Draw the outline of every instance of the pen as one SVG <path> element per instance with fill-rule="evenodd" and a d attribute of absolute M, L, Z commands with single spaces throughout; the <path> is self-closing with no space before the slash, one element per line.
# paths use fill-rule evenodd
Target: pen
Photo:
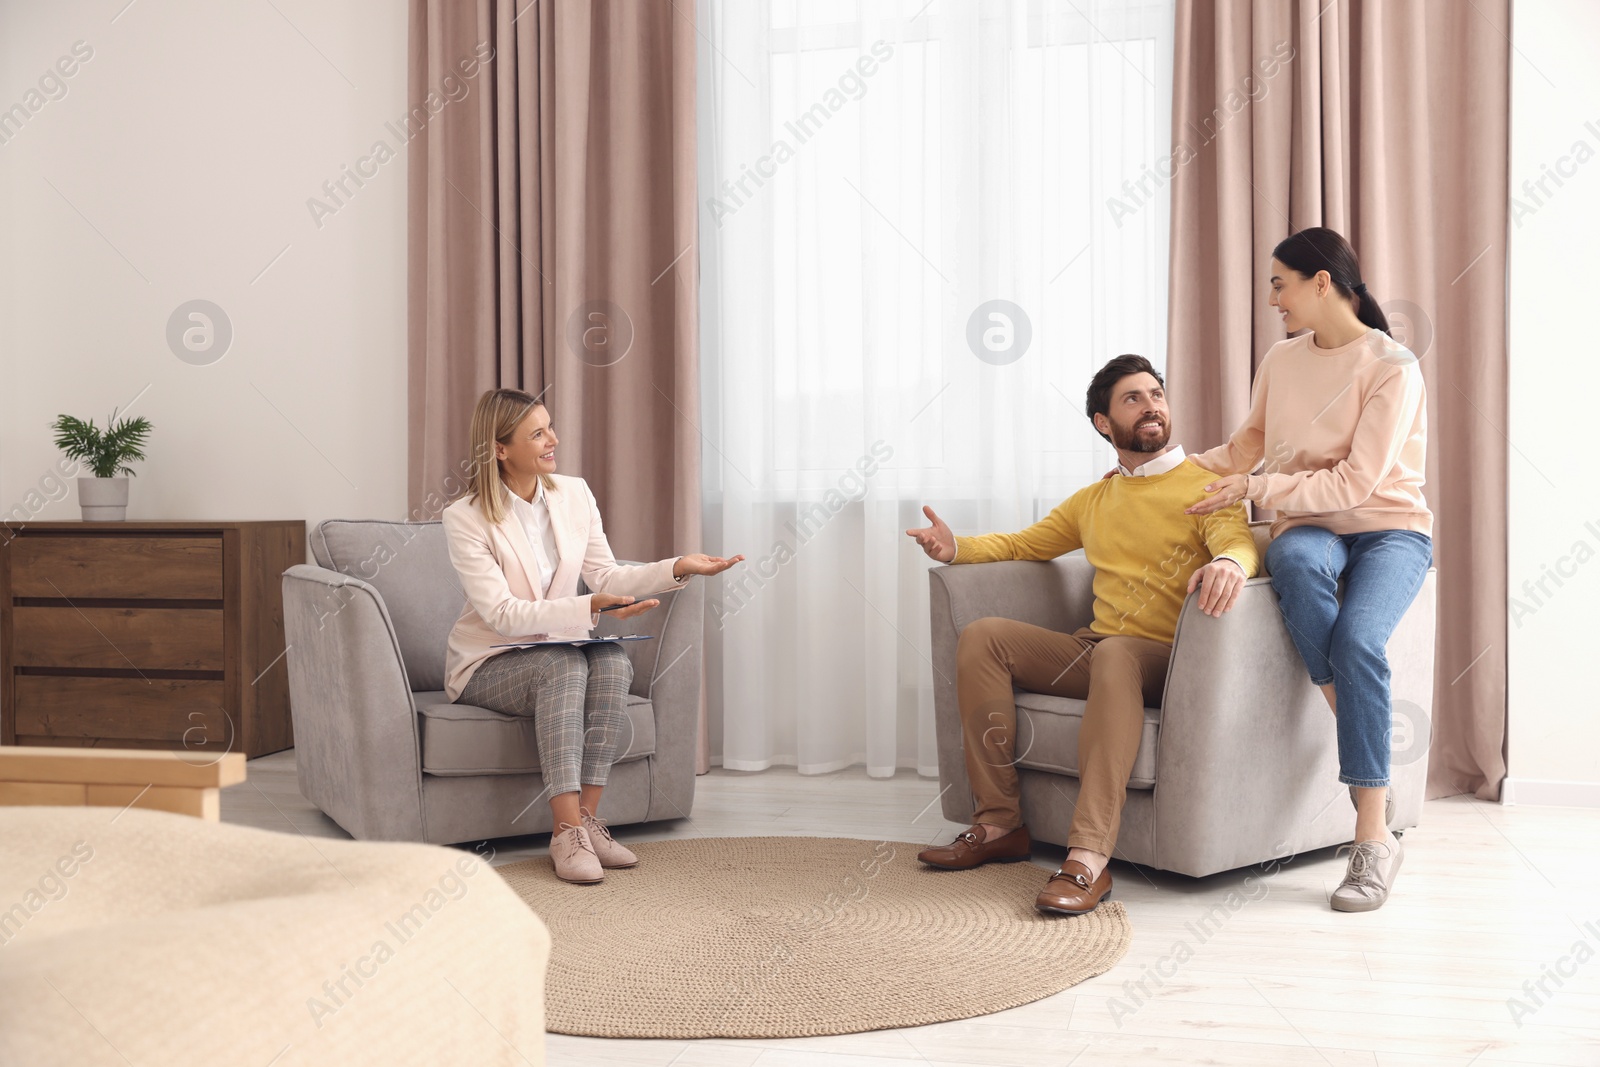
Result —
<path fill-rule="evenodd" d="M 631 603 L 625 604 L 616 604 L 602 608 L 596 610 L 601 613 L 611 611 L 626 607 L 630 607 L 646 601 L 635 598 Z"/>

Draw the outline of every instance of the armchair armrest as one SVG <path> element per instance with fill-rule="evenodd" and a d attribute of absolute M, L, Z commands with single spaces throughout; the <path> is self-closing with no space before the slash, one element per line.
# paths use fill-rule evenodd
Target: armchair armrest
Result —
<path fill-rule="evenodd" d="M 937 566 L 930 571 L 930 582 L 947 590 L 948 617 L 957 633 L 979 617 L 1004 617 L 1067 633 L 1093 621 L 1093 569 L 1080 550 L 1051 561 L 1011 561 Z"/>
<path fill-rule="evenodd" d="M 1093 619 L 1093 570 L 1080 550 L 1049 562 L 1016 561 L 938 566 L 929 571 L 933 676 L 936 736 L 943 814 L 952 821 L 967 822 L 972 814 L 971 793 L 964 760 L 956 682 L 957 647 L 961 630 L 978 619 L 993 616 L 1013 619 L 1068 633 Z"/>
<path fill-rule="evenodd" d="M 1191 594 L 1180 613 L 1163 699 L 1156 769 L 1157 813 L 1153 837 L 1154 863 L 1162 869 L 1199 876 L 1326 846 L 1348 836 L 1352 812 L 1339 784 L 1333 717 L 1313 683 L 1282 619 L 1269 577 L 1248 580 L 1233 609 L 1217 619 L 1204 614 Z M 1432 708 L 1433 576 L 1432 572 L 1390 642 L 1394 696 Z M 1397 770 L 1425 774 L 1425 767 Z"/>
<path fill-rule="evenodd" d="M 656 726 L 655 763 L 648 811 L 643 821 L 688 818 L 692 809 L 701 706 L 705 579 L 694 576 L 680 589 L 650 595 L 662 602 L 660 606 L 634 618 L 621 620 L 603 613 L 594 633 L 599 636 L 618 634 L 651 634 L 655 641 L 623 643 L 635 671 L 630 693 L 652 700 Z"/>
<path fill-rule="evenodd" d="M 297 769 L 301 793 L 358 839 L 425 840 L 421 777 L 421 751 L 417 713 L 391 621 L 380 596 L 370 584 L 342 573 L 310 565 L 296 565 L 285 572 L 282 580 L 292 717 L 295 731 Z"/>
<path fill-rule="evenodd" d="M 1260 839 L 1283 825 L 1282 808 L 1308 796 L 1308 782 L 1320 774 L 1332 732 L 1326 705 L 1309 678 L 1281 618 L 1270 578 L 1248 579 L 1233 608 L 1218 619 L 1201 612 L 1196 594 L 1189 595 L 1180 612 L 1162 703 L 1156 774 L 1158 815 L 1152 844 L 1157 867 L 1197 876 L 1256 862 L 1264 855 Z M 1298 851 L 1298 841 L 1268 841 L 1274 856 Z M 1182 804 L 1161 805 L 1164 797 L 1182 798 Z"/>

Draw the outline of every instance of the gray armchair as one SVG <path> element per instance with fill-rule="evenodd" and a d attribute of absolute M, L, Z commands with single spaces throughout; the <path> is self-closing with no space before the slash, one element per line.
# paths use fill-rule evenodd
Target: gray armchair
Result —
<path fill-rule="evenodd" d="M 532 719 L 446 701 L 444 690 L 446 638 L 464 603 L 440 523 L 327 520 L 310 537 L 317 566 L 298 565 L 283 573 L 283 592 L 296 762 L 301 793 L 358 839 L 454 843 L 551 830 Z M 636 619 L 619 622 L 603 615 L 597 633 L 650 633 L 656 640 L 623 644 L 635 668 L 627 709 L 631 731 L 611 772 L 603 813 L 614 825 L 688 817 L 693 804 L 702 668 L 703 587 L 695 580 L 678 590 L 655 595 L 663 604 Z"/>
<path fill-rule="evenodd" d="M 1268 576 L 1248 581 L 1234 608 L 1219 619 L 1204 615 L 1191 595 L 1180 614 L 1161 708 L 1146 710 L 1142 740 L 1130 780 L 1115 856 L 1126 861 L 1198 877 L 1348 841 L 1355 821 L 1346 787 L 1338 784 L 1334 720 L 1320 692 L 1312 684 L 1280 616 Z M 973 807 L 964 759 L 955 681 L 957 640 L 963 627 L 980 618 L 998 615 L 1069 633 L 1092 620 L 1092 568 L 1080 551 L 1049 562 L 1004 562 L 936 567 L 930 573 L 937 746 L 945 817 L 970 823 Z M 1393 702 L 1399 722 L 1392 775 L 1398 829 L 1418 824 L 1424 799 L 1434 670 L 1436 573 L 1430 568 L 1422 589 L 1389 642 Z M 1064 846 L 1078 793 L 1077 740 L 1083 701 L 1018 691 L 1018 764 L 1023 813 L 1033 838 Z M 1251 526 L 1265 557 L 1267 524 Z"/>

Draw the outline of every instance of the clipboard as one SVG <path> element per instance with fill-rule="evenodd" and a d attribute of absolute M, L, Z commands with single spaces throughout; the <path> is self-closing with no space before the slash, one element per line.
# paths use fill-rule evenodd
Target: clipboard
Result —
<path fill-rule="evenodd" d="M 616 635 L 604 637 L 581 639 L 551 639 L 500 644 L 489 646 L 496 649 L 517 648 L 528 648 L 565 645 L 576 647 L 593 644 L 605 644 L 632 641 L 650 640 L 655 635 Z"/>

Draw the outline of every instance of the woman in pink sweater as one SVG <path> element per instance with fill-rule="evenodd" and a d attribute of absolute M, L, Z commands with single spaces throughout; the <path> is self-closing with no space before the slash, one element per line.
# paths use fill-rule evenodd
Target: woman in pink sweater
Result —
<path fill-rule="evenodd" d="M 1392 716 L 1387 641 L 1419 590 L 1432 560 L 1432 515 L 1423 496 L 1426 438 L 1425 389 L 1416 356 L 1389 336 L 1387 319 L 1363 281 L 1355 252 L 1341 234 L 1319 227 L 1300 231 L 1279 243 L 1272 254 L 1270 302 L 1293 336 L 1272 346 L 1257 371 L 1249 415 L 1227 443 L 1190 459 L 1219 476 L 1189 513 L 1204 514 L 1247 499 L 1278 512 L 1266 560 L 1285 622 L 1311 676 L 1335 711 L 1341 781 L 1349 786 L 1358 814 L 1347 874 L 1329 901 L 1336 911 L 1368 911 L 1383 905 L 1402 860 L 1401 845 L 1388 828 Z M 1335 593 L 1341 578 L 1346 583 L 1342 602 Z"/>

